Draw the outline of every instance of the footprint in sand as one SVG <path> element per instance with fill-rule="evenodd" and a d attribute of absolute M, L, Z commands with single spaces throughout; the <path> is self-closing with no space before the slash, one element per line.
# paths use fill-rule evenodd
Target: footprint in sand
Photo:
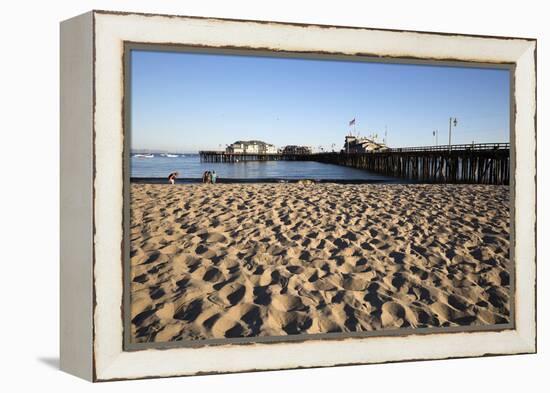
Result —
<path fill-rule="evenodd" d="M 383 327 L 401 327 L 404 323 L 405 314 L 405 310 L 403 306 L 398 303 L 389 301 L 383 304 L 382 309 L 381 319 Z"/>
<path fill-rule="evenodd" d="M 301 311 L 306 310 L 309 308 L 303 304 L 302 300 L 299 296 L 289 295 L 272 295 L 271 305 L 281 311 L 286 311 L 284 312 L 293 311 Z"/>
<path fill-rule="evenodd" d="M 200 236 L 202 240 L 206 243 L 210 244 L 215 243 L 223 243 L 227 242 L 227 237 L 221 233 L 217 232 L 208 232 L 208 233 L 201 235 Z"/>
<path fill-rule="evenodd" d="M 212 282 L 216 282 L 220 281 L 223 277 L 223 275 L 219 269 L 215 267 L 211 267 L 205 272 L 202 279 L 205 281 Z"/>

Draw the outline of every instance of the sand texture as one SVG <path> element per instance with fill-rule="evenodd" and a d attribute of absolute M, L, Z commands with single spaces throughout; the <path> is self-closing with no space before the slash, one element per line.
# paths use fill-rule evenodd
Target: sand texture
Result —
<path fill-rule="evenodd" d="M 510 233 L 509 190 L 507 186 L 461 185 L 407 185 L 267 184 L 169 185 L 131 184 L 130 260 L 131 266 L 131 331 L 132 343 L 223 338 L 368 331 L 387 329 L 501 324 L 510 321 L 510 280 L 509 239 Z"/>

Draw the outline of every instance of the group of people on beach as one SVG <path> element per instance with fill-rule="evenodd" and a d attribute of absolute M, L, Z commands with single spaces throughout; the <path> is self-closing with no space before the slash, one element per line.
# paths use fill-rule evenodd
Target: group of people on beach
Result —
<path fill-rule="evenodd" d="M 203 174 L 202 178 L 202 182 L 208 184 L 215 184 L 217 179 L 217 175 L 215 171 L 205 171 Z"/>
<path fill-rule="evenodd" d="M 205 171 L 203 174 L 202 178 L 202 182 L 206 184 L 215 184 L 217 180 L 217 175 L 215 171 Z M 169 174 L 168 178 L 168 182 L 171 184 L 175 184 L 175 182 L 180 173 L 177 172 L 173 172 Z"/>

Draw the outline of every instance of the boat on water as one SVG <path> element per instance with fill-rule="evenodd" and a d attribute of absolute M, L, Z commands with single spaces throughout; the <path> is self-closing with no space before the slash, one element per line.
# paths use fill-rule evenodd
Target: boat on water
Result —
<path fill-rule="evenodd" d="M 133 157 L 136 158 L 154 158 L 154 155 L 152 154 L 134 154 Z"/>
<path fill-rule="evenodd" d="M 166 153 L 161 153 L 160 156 L 170 158 L 176 158 L 180 156 L 176 154 Z"/>

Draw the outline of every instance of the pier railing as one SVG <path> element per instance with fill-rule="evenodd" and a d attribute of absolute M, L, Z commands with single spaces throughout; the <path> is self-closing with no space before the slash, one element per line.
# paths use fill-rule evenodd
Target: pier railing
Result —
<path fill-rule="evenodd" d="M 438 145 L 430 146 L 414 147 L 392 148 L 385 151 L 396 152 L 413 152 L 450 151 L 470 151 L 491 150 L 510 149 L 510 143 L 479 143 L 477 144 L 468 144 L 446 145 Z"/>

